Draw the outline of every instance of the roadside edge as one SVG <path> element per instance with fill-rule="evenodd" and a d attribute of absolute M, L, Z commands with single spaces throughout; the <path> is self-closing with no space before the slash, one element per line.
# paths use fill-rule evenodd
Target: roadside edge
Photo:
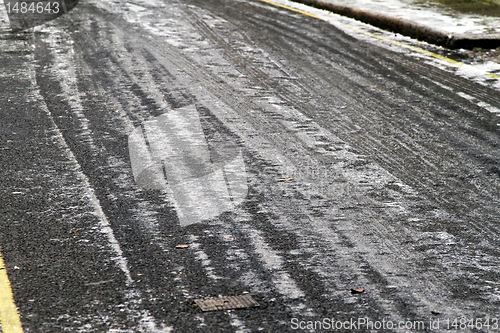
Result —
<path fill-rule="evenodd" d="M 370 24 L 379 28 L 393 32 L 402 34 L 419 40 L 453 49 L 472 49 L 476 48 L 491 49 L 500 47 L 500 34 L 494 35 L 483 35 L 471 36 L 460 34 L 448 34 L 442 31 L 428 27 L 423 25 L 406 19 L 398 18 L 379 13 L 372 12 L 319 0 L 292 0 L 292 1 L 332 12 L 333 13 L 348 17 Z"/>

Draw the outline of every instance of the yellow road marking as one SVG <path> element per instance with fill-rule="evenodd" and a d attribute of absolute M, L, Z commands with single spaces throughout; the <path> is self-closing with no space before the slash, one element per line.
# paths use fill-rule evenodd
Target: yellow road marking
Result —
<path fill-rule="evenodd" d="M 21 333 L 23 332 L 18 311 L 14 302 L 11 286 L 8 277 L 7 272 L 2 255 L 0 254 L 0 314 L 1 332 L 6 333 Z"/>
<path fill-rule="evenodd" d="M 363 34 L 406 48 L 438 59 L 443 60 L 447 62 L 455 65 L 466 66 L 471 66 L 426 50 L 410 45 L 388 38 L 374 34 L 364 30 L 357 28 L 338 22 L 336 22 L 344 27 Z M 320 20 L 327 21 L 327 20 L 316 15 L 303 10 L 298 9 L 293 7 L 282 4 L 276 3 L 272 1 L 268 0 L 258 0 L 263 2 L 279 7 L 283 8 L 309 16 Z M 488 72 L 484 72 L 484 74 L 491 77 L 496 79 L 500 79 L 500 75 L 495 74 Z"/>
<path fill-rule="evenodd" d="M 323 20 L 323 19 L 318 16 L 313 14 L 306 11 L 301 10 L 296 8 L 281 4 L 273 2 L 274 1 L 264 0 L 259 0 L 261 1 L 275 6 L 283 8 L 300 13 L 304 15 Z"/>

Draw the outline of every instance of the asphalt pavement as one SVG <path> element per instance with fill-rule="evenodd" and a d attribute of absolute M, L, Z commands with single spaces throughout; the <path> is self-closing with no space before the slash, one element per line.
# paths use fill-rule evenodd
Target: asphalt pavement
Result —
<path fill-rule="evenodd" d="M 82 1 L 68 14 L 28 31 L 11 33 L 3 20 L 0 41 L 0 248 L 9 280 L 0 279 L 0 288 L 9 287 L 14 298 L 0 297 L 0 320 L 4 332 L 318 332 L 326 331 L 441 332 L 493 332 L 500 329 L 500 243 L 500 162 L 499 91 L 463 77 L 408 49 L 387 47 L 383 41 L 362 39 L 312 15 L 256 0 L 129 1 Z M 9 323 L 19 317 L 22 330 Z"/>

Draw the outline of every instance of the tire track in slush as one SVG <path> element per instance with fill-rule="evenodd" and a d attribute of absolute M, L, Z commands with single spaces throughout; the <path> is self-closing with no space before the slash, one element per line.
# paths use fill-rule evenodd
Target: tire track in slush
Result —
<path fill-rule="evenodd" d="M 236 103 L 230 103 L 235 101 L 233 100 L 235 99 L 231 100 L 232 101 L 227 104 L 231 105 L 238 104 Z M 261 133 L 266 133 L 266 131 L 264 130 L 261 130 L 257 132 Z M 236 93 L 234 94 L 231 95 L 237 96 L 240 94 Z M 227 48 L 221 48 L 221 49 L 225 50 L 223 49 L 229 49 Z M 222 26 L 217 27 L 220 29 L 221 27 Z M 438 288 L 434 289 L 436 290 L 440 289 Z M 384 233 L 383 233 L 384 235 L 386 234 Z M 222 28 L 221 30 L 223 30 Z M 207 67 L 209 67 L 208 65 Z M 284 150 L 286 150 L 285 148 Z M 191 49 L 192 51 L 192 48 Z"/>
<path fill-rule="evenodd" d="M 93 126 L 84 126 L 81 128 L 82 134 L 78 135 L 83 137 L 83 141 L 92 146 L 94 146 L 93 150 L 96 150 L 96 146 L 92 142 L 92 137 L 86 137 L 92 134 L 92 131 L 89 129 Z M 84 121 L 84 124 L 88 124 L 88 120 L 80 113 L 80 107 L 76 108 L 78 109 L 72 111 L 78 113 L 78 118 Z M 145 89 L 142 91 L 149 99 L 151 89 L 155 89 L 155 87 L 152 87 L 149 83 L 148 87 L 144 86 Z M 121 112 L 124 110 L 120 110 L 119 104 L 115 100 L 115 104 L 111 102 L 109 106 L 114 105 L 113 109 L 119 110 L 118 114 L 126 114 L 126 112 Z M 243 326 L 237 319 L 236 315 L 232 315 L 234 324 L 241 329 Z M 76 90 L 72 90 L 70 89 L 66 91 L 67 96 L 73 96 L 77 90 L 75 86 L 71 88 Z M 136 78 L 132 77 L 132 81 L 141 85 L 143 84 L 143 81 Z M 64 60 L 64 63 L 72 63 L 71 59 L 58 59 L 60 60 Z M 160 235 L 160 237 L 156 237 L 156 239 L 160 245 L 162 240 Z M 188 293 L 184 295 L 188 299 L 194 297 Z M 75 52 L 61 52 L 64 54 L 72 54 Z M 138 66 L 147 67 L 146 64 L 141 64 Z M 106 91 L 98 89 L 100 93 L 104 93 Z M 157 230 L 150 230 L 150 232 L 157 232 Z M 140 101 L 136 104 L 140 105 L 142 103 Z M 179 288 L 184 288 L 184 286 L 180 285 Z M 129 124 L 130 124 L 130 121 L 124 121 Z M 145 114 L 145 119 L 147 119 L 147 115 Z M 134 65 L 138 65 L 137 61 Z M 62 47 L 59 44 L 58 48 Z M 63 78 L 59 77 L 60 81 Z M 116 64 L 108 63 L 114 65 Z M 53 72 L 56 74 L 58 72 Z M 73 93 L 68 93 L 71 91 Z M 137 114 L 135 116 L 137 119 Z"/>
<path fill-rule="evenodd" d="M 155 87 L 151 88 L 150 81 L 147 81 L 149 85 L 147 88 L 142 91 L 149 91 L 151 89 L 155 89 L 153 88 Z M 139 67 L 143 68 L 141 67 L 147 67 L 147 65 L 145 64 L 141 64 L 141 66 L 137 66 L 137 62 L 135 65 L 136 65 L 135 68 Z M 140 85 L 145 83 L 141 83 L 142 79 L 140 80 L 138 80 L 135 82 L 140 84 Z M 302 307 L 304 306 L 300 307 L 298 308 L 300 309 L 304 308 Z M 262 256 L 262 251 L 260 253 Z M 137 58 L 134 59 L 137 61 Z M 88 141 L 87 139 L 86 141 Z M 71 52 L 70 53 L 71 55 Z M 140 56 L 139 57 L 140 59 Z"/>
<path fill-rule="evenodd" d="M 143 81 L 143 79 L 144 75 L 141 75 L 141 80 L 135 81 L 145 89 L 143 90 L 150 90 L 152 89 L 157 91 L 153 85 L 151 85 L 151 81 L 147 79 Z M 141 55 L 136 53 L 133 55 L 136 62 L 134 65 L 134 68 L 146 68 L 150 65 L 148 64 L 152 60 L 148 58 L 148 63 L 140 63 L 142 62 L 137 59 L 141 59 Z M 206 270 L 207 268 L 207 272 L 210 276 L 210 271 L 214 269 L 211 267 L 205 267 Z M 125 64 L 127 63 L 127 59 L 122 56 L 120 58 Z M 260 255 L 264 260 L 268 257 L 272 257 L 272 255 L 262 257 L 262 250 Z M 300 306 L 298 309 L 302 310 L 305 306 Z M 198 245 L 196 244 L 191 244 L 194 248 Z M 292 296 L 297 294 L 298 293 L 293 291 Z M 147 84 L 150 86 L 146 87 L 143 86 Z M 259 248 L 263 248 L 261 244 Z M 157 70 L 152 68 L 151 70 Z M 147 73 L 146 76 L 147 78 Z"/>
<path fill-rule="evenodd" d="M 269 132 L 261 128 L 262 129 L 256 132 L 260 133 L 264 133 Z M 189 49 L 192 51 L 193 49 L 192 45 Z M 212 55 L 211 61 L 213 61 L 213 57 Z M 263 119 L 261 117 L 260 121 L 261 119 L 261 123 Z M 175 36 L 174 36 L 170 38 L 175 38 Z M 233 104 L 234 106 L 234 103 L 230 103 L 228 104 Z M 273 130 L 272 132 L 274 132 Z M 240 131 L 239 133 L 241 133 Z M 285 148 L 284 150 L 286 150 Z"/>
<path fill-rule="evenodd" d="M 84 113 L 85 109 L 80 96 L 85 96 L 88 92 L 82 94 L 78 88 L 78 78 L 73 57 L 75 53 L 69 36 L 57 28 L 50 27 L 48 37 L 43 39 L 51 53 L 52 59 L 52 67 L 47 70 L 50 76 L 59 83 L 62 90 L 61 98 L 67 102 L 70 108 L 70 112 L 75 115 L 79 122 L 80 129 L 79 140 L 85 142 L 94 153 L 100 150 L 94 143 L 94 135 L 90 127 L 90 123 Z M 125 290 L 124 295 L 129 303 L 141 304 L 143 297 L 137 288 L 131 274 L 128 261 L 116 237 L 101 203 L 95 192 L 94 188 L 79 162 L 79 158 L 70 148 L 62 132 L 57 125 L 51 112 L 45 103 L 40 103 L 40 106 L 49 118 L 59 145 L 73 165 L 75 174 L 85 191 L 86 195 L 98 218 L 100 231 L 107 237 L 108 244 L 113 252 L 112 258 L 125 276 Z M 140 330 L 147 332 L 170 332 L 172 328 L 168 327 L 159 328 L 156 324 L 154 319 L 146 309 L 142 309 L 136 314 L 131 314 L 140 318 Z M 44 101 L 36 79 L 35 71 L 32 67 L 31 74 L 34 88 L 33 94 L 37 100 Z"/>
<path fill-rule="evenodd" d="M 441 158 L 442 152 L 441 146 L 436 148 L 429 145 L 424 141 L 420 139 L 421 133 L 420 126 L 428 128 L 428 132 L 436 132 L 440 127 L 433 125 L 423 117 L 412 117 L 411 121 L 419 126 L 409 135 L 397 129 L 406 127 L 405 118 L 397 124 L 396 122 L 402 114 L 397 114 L 396 118 L 392 112 L 384 116 L 385 110 L 396 109 L 410 101 L 416 92 L 425 91 L 429 92 L 431 88 L 427 88 L 430 78 L 425 77 L 422 79 L 418 78 L 414 81 L 423 81 L 417 86 L 415 91 L 406 91 L 406 85 L 411 85 L 411 81 L 405 78 L 395 77 L 400 81 L 404 80 L 405 85 L 395 86 L 397 85 L 390 86 L 390 90 L 399 89 L 403 96 L 392 95 L 391 98 L 401 101 L 398 103 L 393 102 L 389 105 L 385 104 L 386 96 L 381 96 L 380 101 L 372 95 L 374 95 L 372 79 L 365 74 L 361 75 L 361 73 L 370 73 L 366 69 L 360 68 L 359 63 L 368 67 L 372 66 L 366 62 L 372 62 L 379 61 L 378 66 L 389 69 L 393 72 L 404 73 L 406 69 L 398 64 L 411 62 L 400 54 L 388 54 L 389 58 L 384 59 L 380 63 L 380 59 L 375 60 L 370 57 L 362 58 L 352 70 L 356 72 L 355 79 L 349 78 L 348 80 L 359 86 L 359 82 L 367 82 L 359 88 L 367 88 L 365 92 L 359 91 L 350 91 L 340 86 L 336 88 L 344 92 L 335 97 L 342 100 L 342 95 L 347 96 L 353 96 L 358 101 L 367 101 L 363 103 L 349 103 L 348 99 L 345 103 L 355 110 L 347 110 L 354 114 L 353 117 L 364 117 L 368 123 L 369 119 L 363 114 L 373 113 L 372 108 L 381 110 L 375 116 L 382 118 L 384 123 L 391 127 L 392 136 L 387 136 L 392 142 L 379 135 L 376 136 L 369 132 L 364 131 L 350 135 L 349 142 L 355 142 L 358 147 L 362 146 L 364 150 L 372 153 L 372 157 L 380 161 L 385 161 L 384 165 L 392 172 L 399 173 L 404 172 L 409 159 L 404 159 L 391 153 L 395 149 L 400 151 L 403 156 L 412 155 L 423 163 L 419 168 L 414 168 L 411 170 L 420 169 L 423 171 L 417 174 L 405 174 L 405 179 L 414 179 L 411 185 L 419 187 L 422 180 L 421 174 L 426 173 L 431 174 L 440 168 L 443 169 L 443 162 Z M 452 132 L 454 126 L 458 126 L 461 130 L 472 131 L 478 126 L 484 126 L 484 121 L 476 121 L 476 118 L 483 117 L 477 110 L 472 111 L 458 101 L 452 107 L 446 106 L 451 109 L 456 108 L 465 114 L 470 112 L 465 122 L 460 123 L 457 121 L 451 125 L 448 132 Z M 427 189 L 434 192 L 433 195 L 434 199 L 449 206 L 454 205 L 461 210 L 468 211 L 468 206 L 469 198 L 463 198 L 460 200 L 448 201 L 446 193 L 452 192 L 456 184 L 451 187 L 442 189 L 437 187 L 428 186 Z M 328 54 L 337 53 L 348 53 L 344 49 L 348 50 L 352 53 L 357 53 L 361 56 L 362 47 L 358 50 L 346 47 L 328 50 L 332 51 L 317 59 L 323 58 L 326 68 L 338 68 L 336 60 L 331 60 Z M 475 192 L 475 196 L 480 200 L 486 203 L 492 208 L 497 200 L 496 195 L 485 194 L 481 186 L 471 183 L 470 189 Z M 306 41 L 311 44 L 303 47 L 294 47 L 294 50 L 308 50 L 317 42 L 311 38 L 307 38 L 305 33 L 301 33 L 299 28 L 295 29 L 286 28 L 287 36 L 294 36 L 299 40 L 305 39 L 304 46 Z M 422 101 L 423 106 L 419 106 L 418 111 L 422 111 L 427 118 L 427 113 L 430 113 L 430 117 L 437 118 L 442 109 L 437 107 L 431 102 Z M 309 89 L 309 91 L 315 90 L 319 91 L 330 84 L 326 76 L 324 81 L 314 82 L 318 81 L 317 78 L 311 78 L 311 82 L 315 85 L 313 89 Z M 453 144 L 461 140 L 469 140 L 464 138 L 459 138 L 448 135 L 440 135 L 439 140 L 447 141 Z M 452 76 L 457 82 L 462 81 L 461 87 L 472 86 L 478 86 L 468 82 L 466 80 Z M 344 130 L 349 130 L 349 124 L 353 127 L 352 121 L 346 120 L 348 124 L 344 125 L 341 121 L 336 123 L 334 127 L 348 127 Z M 477 226 L 477 233 L 483 233 L 485 237 L 491 237 L 491 233 L 484 230 L 483 226 Z M 432 68 L 428 70 L 421 68 L 418 72 L 427 75 L 430 73 L 437 73 L 438 70 Z M 494 143 L 496 140 L 493 133 L 481 143 L 486 144 Z M 282 31 L 278 28 L 279 24 L 275 23 L 268 26 L 275 31 L 275 35 L 279 35 Z M 478 146 L 477 142 L 471 141 L 466 143 L 469 151 L 474 151 L 472 147 Z M 435 76 L 439 79 L 438 80 L 444 79 L 448 76 L 441 74 Z M 490 230 L 498 231 L 497 227 L 493 224 L 489 225 Z M 311 92 L 309 99 L 319 99 L 314 96 L 315 94 Z M 424 66 L 412 61 L 414 65 L 408 67 Z M 337 100 L 332 100 L 330 104 L 339 104 Z M 436 112 L 437 116 L 432 114 L 433 109 L 439 110 Z M 481 151 L 475 151 L 474 155 L 480 155 Z M 348 72 L 344 70 L 344 75 L 350 76 Z M 312 69 L 310 70 L 317 75 L 321 75 Z M 494 215 L 491 215 L 491 221 L 494 221 Z M 406 145 L 405 142 L 411 142 L 410 146 Z M 444 168 L 452 169 L 447 164 Z M 352 59 L 352 54 L 346 57 Z M 368 108 L 362 104 L 369 104 Z M 299 22 L 294 25 L 299 27 Z M 490 92 L 490 96 L 496 95 Z M 395 143 L 400 147 L 394 147 Z M 428 177 L 423 176 L 424 181 Z M 393 140 L 397 137 L 397 141 Z"/>

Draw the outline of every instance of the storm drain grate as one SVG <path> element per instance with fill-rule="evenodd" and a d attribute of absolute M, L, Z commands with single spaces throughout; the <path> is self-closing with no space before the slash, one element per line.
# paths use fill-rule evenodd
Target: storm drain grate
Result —
<path fill-rule="evenodd" d="M 242 295 L 240 296 L 229 296 L 217 298 L 205 299 L 196 299 L 195 302 L 203 311 L 226 310 L 233 309 L 255 307 L 260 305 L 249 295 Z"/>

